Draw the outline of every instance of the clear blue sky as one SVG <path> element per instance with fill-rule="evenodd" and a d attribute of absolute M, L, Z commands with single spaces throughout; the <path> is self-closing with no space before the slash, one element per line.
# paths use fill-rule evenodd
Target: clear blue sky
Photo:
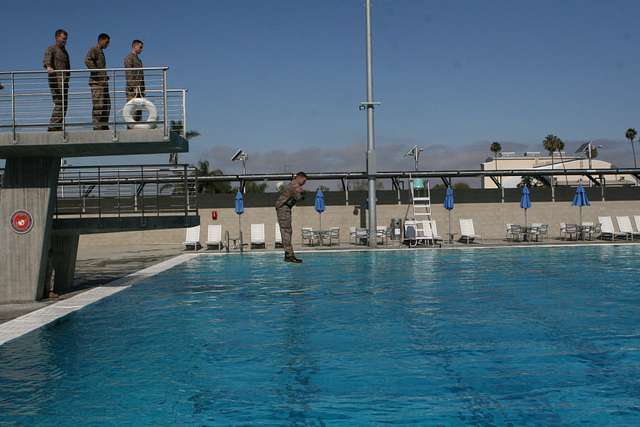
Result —
<path fill-rule="evenodd" d="M 377 111 L 378 144 L 443 144 L 452 148 L 494 140 L 536 145 L 550 132 L 570 141 L 586 139 L 621 140 L 627 127 L 640 127 L 640 58 L 638 54 L 640 3 L 636 0 L 603 1 L 597 0 L 490 1 L 460 0 L 374 0 L 374 55 L 376 96 L 383 104 Z M 272 150 L 337 149 L 355 143 L 365 144 L 364 117 L 356 108 L 364 96 L 364 45 L 363 0 L 237 0 L 126 2 L 122 1 L 94 2 L 76 0 L 36 2 L 28 0 L 1 4 L 0 70 L 40 68 L 43 49 L 51 43 L 53 30 L 61 26 L 70 32 L 69 48 L 73 67 L 81 67 L 84 53 L 100 31 L 112 35 L 112 44 L 106 53 L 109 66 L 119 66 L 132 38 L 145 40 L 144 64 L 171 66 L 171 86 L 190 89 L 190 125 L 204 135 L 193 142 L 191 160 L 210 155 L 215 146 L 241 147 L 253 153 Z"/>

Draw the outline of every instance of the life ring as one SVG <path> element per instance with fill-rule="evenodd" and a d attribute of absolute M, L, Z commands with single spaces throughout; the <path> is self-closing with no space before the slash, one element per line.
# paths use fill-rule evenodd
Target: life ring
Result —
<path fill-rule="evenodd" d="M 154 129 L 158 126 L 156 122 L 158 118 L 157 108 L 155 106 L 152 102 L 145 98 L 134 98 L 126 103 L 122 111 L 125 122 L 128 124 L 129 128 L 136 129 Z M 149 113 L 146 122 L 139 122 L 135 120 L 133 116 L 138 110 L 145 110 Z"/>

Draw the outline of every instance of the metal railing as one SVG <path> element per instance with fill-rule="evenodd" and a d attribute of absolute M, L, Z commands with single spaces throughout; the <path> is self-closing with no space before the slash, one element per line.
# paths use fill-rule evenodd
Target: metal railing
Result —
<path fill-rule="evenodd" d="M 133 119 L 145 123 L 151 127 L 157 127 L 164 130 L 164 136 L 168 137 L 171 130 L 186 132 L 186 89 L 169 89 L 167 79 L 168 67 L 150 67 L 139 69 L 113 68 L 100 70 L 78 69 L 50 72 L 44 71 L 20 71 L 0 72 L 0 84 L 5 87 L 0 92 L 0 132 L 12 132 L 14 142 L 19 142 L 19 132 L 51 130 L 63 131 L 65 136 L 69 132 L 92 129 L 109 130 L 113 133 L 113 138 L 117 139 L 118 133 L 137 123 L 126 122 L 123 112 L 131 97 L 143 97 L 153 105 L 157 114 L 155 120 L 149 120 L 149 111 L 137 108 L 133 109 Z M 132 78 L 130 73 L 144 73 L 143 77 Z"/>
<path fill-rule="evenodd" d="M 194 168 L 184 165 L 111 165 L 107 166 L 62 167 L 60 172 L 55 210 L 55 218 L 72 217 L 94 217 L 98 218 L 132 216 L 139 216 L 143 217 L 173 215 L 197 215 L 197 178 Z"/>

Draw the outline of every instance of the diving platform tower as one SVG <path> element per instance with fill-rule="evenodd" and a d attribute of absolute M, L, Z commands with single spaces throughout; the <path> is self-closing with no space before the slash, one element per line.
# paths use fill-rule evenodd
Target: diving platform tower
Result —
<path fill-rule="evenodd" d="M 100 228 L 99 223 L 107 219 L 101 215 L 82 218 L 74 222 L 74 228 L 63 233 L 55 233 L 54 214 L 57 208 L 58 187 L 61 167 L 61 159 L 79 157 L 154 154 L 188 152 L 188 143 L 184 136 L 186 121 L 185 91 L 169 89 L 167 83 L 168 67 L 143 68 L 147 89 L 142 102 L 133 106 L 127 99 L 125 69 L 109 69 L 103 70 L 110 79 L 106 88 L 111 104 L 94 105 L 89 84 L 90 70 L 58 71 L 55 77 L 44 71 L 26 71 L 0 72 L 0 84 L 4 87 L 0 92 L 0 159 L 6 159 L 0 190 L 0 303 L 25 302 L 41 299 L 46 295 L 49 280 L 54 280 L 56 290 L 69 288 L 73 280 L 79 237 L 85 230 Z M 68 93 L 52 95 L 51 79 L 68 79 Z M 55 102 L 60 113 L 57 121 L 51 117 Z M 144 228 L 144 220 L 141 225 L 129 229 Z M 94 120 L 96 116 L 102 117 L 98 122 Z"/>

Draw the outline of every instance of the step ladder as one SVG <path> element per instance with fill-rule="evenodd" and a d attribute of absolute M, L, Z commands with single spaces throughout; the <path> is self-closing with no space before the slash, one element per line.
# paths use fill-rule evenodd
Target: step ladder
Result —
<path fill-rule="evenodd" d="M 431 209 L 430 186 L 429 180 L 414 178 L 410 177 L 409 182 L 411 191 L 413 216 L 414 220 L 431 220 Z"/>

